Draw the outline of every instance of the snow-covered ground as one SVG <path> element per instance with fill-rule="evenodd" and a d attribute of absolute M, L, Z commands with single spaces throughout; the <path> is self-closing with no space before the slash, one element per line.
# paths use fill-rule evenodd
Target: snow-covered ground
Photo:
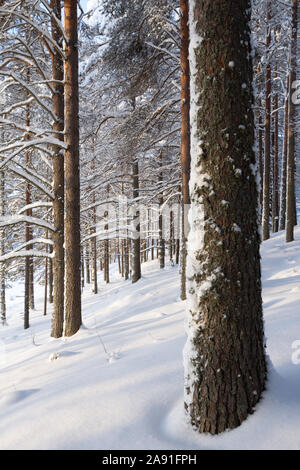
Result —
<path fill-rule="evenodd" d="M 25 332 L 22 328 L 23 286 L 17 283 L 8 292 L 8 326 L 0 329 L 0 449 L 7 449 L 269 449 L 300 449 L 300 228 L 297 228 L 295 243 L 284 244 L 284 233 L 274 236 L 262 245 L 265 326 L 270 369 L 267 389 L 255 412 L 239 428 L 216 437 L 198 434 L 189 428 L 185 422 L 183 410 L 183 377 L 182 350 L 185 342 L 184 325 L 184 303 L 178 299 L 179 283 L 177 267 L 168 266 L 164 271 L 159 271 L 157 261 L 143 264 L 143 279 L 135 285 L 120 279 L 117 273 L 112 273 L 112 284 L 105 286 L 99 272 L 100 292 L 94 296 L 88 286 L 83 293 L 83 316 L 84 326 L 72 339 L 49 339 L 50 315 L 42 317 L 43 286 L 36 286 L 37 310 L 31 313 L 31 328 Z"/>

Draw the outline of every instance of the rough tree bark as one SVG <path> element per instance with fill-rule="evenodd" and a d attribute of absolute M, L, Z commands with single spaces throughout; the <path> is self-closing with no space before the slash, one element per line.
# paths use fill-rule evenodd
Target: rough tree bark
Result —
<path fill-rule="evenodd" d="M 187 270 L 188 274 L 187 295 L 187 329 L 188 337 L 184 352 L 185 374 L 185 407 L 190 421 L 199 431 L 214 434 L 239 426 L 253 410 L 260 398 L 265 385 L 266 370 L 262 313 L 258 220 L 258 190 L 256 182 L 257 165 L 253 148 L 254 135 L 251 48 L 249 24 L 251 9 L 251 0 L 232 1 L 224 0 L 190 0 L 190 14 L 191 44 L 190 48 L 191 82 L 191 225 L 188 240 Z"/>
<path fill-rule="evenodd" d="M 270 235 L 269 221 L 270 217 L 270 173 L 271 151 L 271 76 L 270 53 L 269 49 L 271 42 L 271 0 L 266 0 L 267 20 L 266 52 L 267 57 L 265 91 L 265 118 L 264 141 L 264 164 L 263 187 L 263 199 L 262 222 L 262 236 L 263 240 L 269 239 Z"/>
<path fill-rule="evenodd" d="M 274 120 L 274 136 L 273 159 L 273 173 L 272 196 L 272 229 L 273 233 L 278 232 L 279 226 L 279 117 L 278 108 L 279 104 L 278 99 L 278 94 L 276 93 L 273 98 Z M 277 78 L 277 66 L 274 71 L 274 80 L 278 79 Z"/>
<path fill-rule="evenodd" d="M 181 47 L 180 51 L 181 73 L 181 161 L 182 183 L 181 187 L 182 191 L 182 215 L 181 248 L 181 299 L 186 300 L 186 246 L 188 231 L 188 224 L 187 215 L 190 202 L 189 188 L 190 168 L 190 120 L 189 116 L 190 110 L 190 95 L 189 82 L 190 78 L 189 63 L 189 37 L 188 14 L 188 0 L 180 0 L 181 17 L 180 21 L 181 35 Z"/>
<path fill-rule="evenodd" d="M 93 256 L 93 290 L 94 294 L 98 294 L 98 288 L 97 267 L 97 237 L 95 236 L 92 241 L 93 245 L 93 250 L 92 248 Z M 97 210 L 95 206 L 93 209 L 93 224 L 94 228 L 93 230 L 95 234 L 97 229 L 97 227 L 96 229 L 97 219 L 97 214 L 96 212 Z M 96 201 L 94 193 L 93 195 L 93 203 L 97 202 Z"/>
<path fill-rule="evenodd" d="M 65 46 L 65 55 L 66 57 L 64 66 L 65 74 L 65 141 L 68 147 L 65 153 L 65 233 L 65 274 L 66 278 L 65 285 L 65 336 L 72 336 L 77 332 L 81 325 L 81 303 L 80 268 L 80 186 L 79 163 L 79 119 L 78 96 L 78 37 L 77 14 L 77 0 L 64 0 L 65 32 L 67 40 Z"/>
<path fill-rule="evenodd" d="M 31 273 L 33 266 L 33 260 L 28 256 L 25 257 L 24 276 L 24 329 L 28 329 L 30 325 L 29 322 L 29 315 L 30 317 L 29 309 L 32 308 L 33 292 L 33 281 Z M 25 185 L 25 204 L 26 206 L 31 204 L 31 186 L 28 182 Z M 32 230 L 30 224 L 27 222 L 25 225 L 25 243 L 32 241 Z M 30 123 L 30 105 L 26 105 L 26 110 L 25 117 L 26 125 L 29 129 Z M 26 163 L 26 167 L 30 167 L 30 156 L 29 151 L 26 151 L 25 156 Z M 26 209 L 26 216 L 31 217 L 32 215 L 32 209 Z M 30 80 L 30 72 L 27 68 L 26 78 L 28 84 Z M 29 133 L 24 137 L 29 141 Z M 31 246 L 27 245 L 26 250 L 30 250 Z"/>
<path fill-rule="evenodd" d="M 5 262 L 0 262 L 0 298 L 1 322 L 2 326 L 6 325 L 6 271 Z M 0 216 L 5 216 L 5 188 L 4 171 L 0 169 Z M 0 231 L 0 255 L 4 255 L 5 247 L 5 230 L 3 227 Z M 1 7 L 1 1 L 0 4 Z"/>
<path fill-rule="evenodd" d="M 53 269 L 53 281 L 54 293 L 53 297 L 54 303 L 53 307 L 52 326 L 51 336 L 57 338 L 63 336 L 64 310 L 64 158 L 62 153 L 60 147 L 55 145 L 53 149 L 52 164 L 53 162 L 53 190 L 55 197 L 53 203 L 53 217 L 56 230 L 53 234 L 53 243 L 54 259 L 49 262 L 49 275 Z M 52 75 L 54 81 L 52 85 L 54 92 L 52 99 L 52 108 L 57 120 L 53 123 L 54 137 L 59 140 L 64 141 L 63 131 L 64 129 L 64 88 L 63 83 L 64 77 L 63 64 L 63 60 L 60 54 L 57 50 L 53 50 L 51 57 L 52 63 Z M 63 42 L 61 32 L 56 21 L 52 18 L 51 25 L 52 33 L 52 37 L 57 44 L 61 47 Z M 61 20 L 61 0 L 51 0 L 50 6 L 57 19 Z M 51 281 L 51 275 L 50 278 L 49 301 L 52 296 Z"/>
<path fill-rule="evenodd" d="M 140 202 L 136 201 L 134 209 L 133 222 L 132 243 L 132 283 L 137 282 L 141 277 L 141 266 L 140 255 L 141 251 L 140 246 L 140 212 L 138 206 Z M 139 165 L 136 159 L 132 166 L 133 176 L 132 174 L 133 190 L 133 200 L 136 200 L 139 196 Z"/>
<path fill-rule="evenodd" d="M 287 172 L 286 215 L 286 242 L 290 242 L 294 240 L 294 227 L 296 219 L 295 200 L 295 136 L 296 132 L 295 115 L 295 105 L 293 101 L 293 85 L 296 80 L 297 66 L 297 46 L 298 24 L 298 0 L 292 0 L 292 34 L 291 47 L 290 70 L 290 76 L 289 80 L 290 84 L 289 103 L 289 113 L 288 136 Z"/>
<path fill-rule="evenodd" d="M 107 284 L 108 283 L 110 282 L 109 269 L 109 239 L 108 234 L 104 241 L 104 280 Z M 104 219 L 108 220 L 108 211 L 105 211 L 104 214 Z M 109 227 L 107 223 L 104 227 L 104 231 L 105 229 L 107 232 Z"/>
<path fill-rule="evenodd" d="M 165 267 L 165 247 L 164 230 L 163 223 L 164 222 L 163 215 L 163 204 L 164 200 L 163 198 L 163 194 L 161 194 L 158 200 L 159 209 L 158 226 L 158 254 L 160 269 L 164 269 Z M 162 170 L 159 174 L 159 178 L 158 181 L 160 184 L 160 188 L 162 185 L 163 179 L 163 175 Z M 159 166 L 161 167 L 163 166 L 162 153 L 161 151 L 158 157 L 159 161 Z"/>
<path fill-rule="evenodd" d="M 289 114 L 289 95 L 290 91 L 289 80 L 289 73 L 287 77 L 286 93 L 284 109 L 284 130 L 283 143 L 281 165 L 281 178 L 280 201 L 279 230 L 285 230 L 286 206 L 286 187 L 287 165 L 288 139 Z"/>

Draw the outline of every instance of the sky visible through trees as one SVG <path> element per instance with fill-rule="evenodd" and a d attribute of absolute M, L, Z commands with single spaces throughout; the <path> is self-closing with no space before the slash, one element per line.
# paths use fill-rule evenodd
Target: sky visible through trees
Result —
<path fill-rule="evenodd" d="M 110 449 L 110 421 L 121 447 L 147 448 L 147 432 L 152 448 L 203 447 L 248 445 L 276 448 L 280 439 L 267 424 L 272 416 L 277 427 L 280 414 L 274 413 L 275 406 L 286 406 L 289 419 L 282 444 L 299 448 L 299 368 L 299 287 L 300 283 L 299 234 L 300 179 L 299 162 L 299 1 L 153 0 L 0 0 L 0 372 L 8 383 L 0 389 L 0 433 L 3 425 L 5 448 L 28 447 L 22 430 L 13 437 L 11 416 L 26 427 L 33 412 L 40 416 L 49 378 L 52 405 L 76 401 L 82 392 L 87 399 L 86 409 L 57 407 L 58 413 L 33 426 L 32 441 L 35 448 L 97 448 L 98 437 Z M 62 429 L 54 437 L 55 419 L 63 421 Z M 78 434 L 70 435 L 75 418 L 80 424 Z M 255 425 L 263 429 L 264 438 L 258 443 Z M 223 434 L 235 428 L 236 440 Z M 42 432 L 46 420 L 50 420 L 49 432 Z M 94 407 L 97 424 L 90 425 Z M 141 425 L 132 429 L 140 412 Z"/>

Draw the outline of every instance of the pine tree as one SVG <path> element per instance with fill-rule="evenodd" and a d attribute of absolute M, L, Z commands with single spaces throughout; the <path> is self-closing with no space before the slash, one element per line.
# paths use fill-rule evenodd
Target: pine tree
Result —
<path fill-rule="evenodd" d="M 54 256 L 53 265 L 51 262 L 49 273 L 53 271 L 54 291 L 54 303 L 51 336 L 58 338 L 62 336 L 63 332 L 64 312 L 64 212 L 64 159 L 60 147 L 54 144 L 52 157 L 53 167 L 53 189 L 55 197 L 53 203 L 53 217 L 56 230 L 53 235 L 54 248 Z M 52 66 L 53 85 L 54 92 L 52 96 L 52 108 L 56 118 L 53 124 L 54 136 L 59 140 L 63 141 L 64 119 L 64 92 L 63 81 L 64 77 L 63 66 L 63 59 L 61 54 L 58 49 L 53 49 L 51 54 Z M 51 0 L 50 5 L 55 16 L 51 20 L 51 28 L 52 38 L 59 47 L 62 48 L 62 32 L 57 21 L 61 21 L 61 4 L 60 0 Z M 50 301 L 52 297 L 52 282 L 50 282 Z M 52 281 L 52 274 L 49 279 Z"/>
<path fill-rule="evenodd" d="M 191 422 L 201 432 L 216 434 L 241 424 L 253 410 L 264 389 L 266 373 L 262 311 L 257 203 L 258 195 L 256 180 L 256 158 L 253 150 L 254 136 L 251 53 L 249 23 L 252 3 L 248 0 L 236 1 L 221 0 L 214 2 L 207 0 L 193 0 L 189 2 L 191 35 L 190 54 L 191 76 L 191 225 L 188 240 L 188 255 L 187 259 L 188 287 L 187 302 L 188 316 L 187 325 L 188 339 L 184 350 L 185 372 L 185 407 Z"/>
<path fill-rule="evenodd" d="M 290 83 L 289 106 L 288 142 L 287 165 L 286 214 L 286 241 L 290 242 L 294 240 L 294 227 L 296 219 L 295 198 L 295 142 L 296 124 L 295 105 L 293 101 L 293 87 L 296 79 L 297 65 L 297 48 L 298 26 L 298 0 L 292 0 L 292 32 L 291 49 L 290 72 L 289 83 Z"/>
<path fill-rule="evenodd" d="M 265 97 L 265 115 L 264 138 L 264 164 L 263 187 L 263 201 L 262 224 L 262 236 L 263 240 L 269 239 L 270 235 L 269 221 L 270 217 L 270 178 L 271 156 L 271 89 L 272 91 L 271 82 L 270 46 L 271 44 L 271 0 L 266 0 L 267 16 L 266 52 L 267 57 L 266 74 Z"/>
<path fill-rule="evenodd" d="M 181 67 L 181 160 L 182 182 L 182 230 L 181 275 L 181 299 L 186 300 L 186 246 L 188 227 L 187 215 L 190 202 L 189 189 L 190 165 L 190 126 L 189 115 L 190 111 L 189 68 L 188 54 L 189 40 L 188 11 L 188 0 L 180 0 L 181 16 L 181 47 L 180 51 Z"/>
<path fill-rule="evenodd" d="M 78 97 L 78 42 L 77 9 L 77 0 L 65 0 L 64 5 L 66 42 L 65 50 L 65 142 L 68 147 L 65 153 L 65 273 L 66 279 L 65 302 L 65 336 L 71 336 L 77 332 L 81 325 L 81 290 L 80 267 L 80 192 L 79 165 L 79 120 Z"/>

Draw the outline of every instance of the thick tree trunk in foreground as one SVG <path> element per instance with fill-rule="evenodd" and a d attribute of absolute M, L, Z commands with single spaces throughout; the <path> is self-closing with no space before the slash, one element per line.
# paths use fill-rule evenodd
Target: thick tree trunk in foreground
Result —
<path fill-rule="evenodd" d="M 53 268 L 54 297 L 53 298 L 54 302 L 53 311 L 51 336 L 57 338 L 63 336 L 64 310 L 64 159 L 61 150 L 59 146 L 54 146 L 52 159 L 53 165 L 53 189 L 55 197 L 53 204 L 53 211 L 54 225 L 56 230 L 53 234 L 53 241 L 54 259 L 50 263 L 50 273 Z M 64 92 L 63 81 L 64 77 L 63 66 L 63 60 L 58 51 L 54 50 L 52 56 L 52 74 L 55 81 L 52 85 L 55 91 L 52 98 L 52 107 L 57 120 L 53 125 L 54 137 L 59 140 L 64 141 L 63 131 L 64 129 Z M 56 22 L 53 18 L 52 20 L 52 37 L 62 48 L 62 35 Z M 61 21 L 61 4 L 60 0 L 51 0 L 51 7 L 57 18 Z M 50 283 L 50 301 L 52 296 Z"/>
<path fill-rule="evenodd" d="M 180 22 L 181 32 L 181 48 L 180 52 L 181 72 L 181 160 L 182 182 L 182 212 L 181 257 L 181 299 L 186 300 L 186 246 L 188 231 L 188 226 L 187 215 L 190 202 L 189 188 L 190 168 L 190 120 L 189 116 L 190 110 L 190 93 L 189 82 L 190 78 L 189 63 L 189 37 L 188 14 L 188 0 L 180 0 L 181 18 Z"/>
<path fill-rule="evenodd" d="M 79 120 L 78 97 L 78 42 L 77 19 L 77 0 L 64 0 L 65 24 L 65 32 L 67 39 L 65 48 L 65 141 L 68 147 L 65 153 L 65 271 L 66 280 L 65 285 L 65 336 L 72 336 L 77 332 L 81 325 L 81 296 L 80 273 L 80 188 L 79 165 Z"/>
<path fill-rule="evenodd" d="M 190 48 L 191 66 L 191 157 L 191 224 L 188 242 L 187 272 L 189 273 L 187 295 L 188 322 L 187 326 L 188 338 L 184 352 L 185 374 L 185 405 L 190 421 L 199 431 L 214 434 L 239 426 L 253 410 L 264 389 L 266 373 L 261 293 L 259 243 L 257 216 L 258 193 L 255 172 L 256 158 L 253 150 L 254 138 L 254 128 L 252 106 L 252 72 L 249 23 L 251 10 L 251 0 L 236 2 L 225 0 L 195 0 L 189 3 L 194 6 L 190 13 L 191 44 Z"/>

